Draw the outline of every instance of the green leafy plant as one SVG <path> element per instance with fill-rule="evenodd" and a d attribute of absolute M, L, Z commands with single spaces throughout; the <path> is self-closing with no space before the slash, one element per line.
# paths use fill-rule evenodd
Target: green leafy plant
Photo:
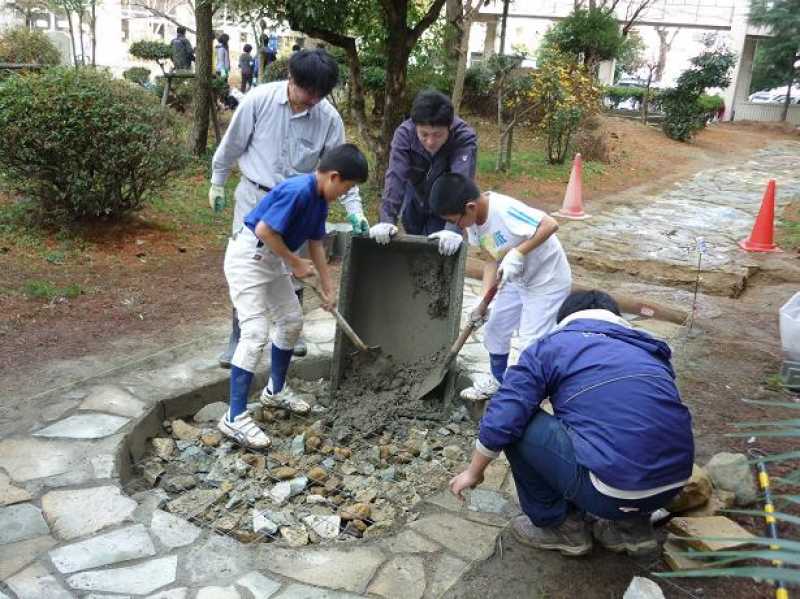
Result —
<path fill-rule="evenodd" d="M 123 78 L 144 87 L 148 84 L 151 71 L 144 67 L 132 67 L 125 70 L 122 74 Z"/>
<path fill-rule="evenodd" d="M 289 58 L 287 57 L 277 59 L 270 64 L 268 66 L 266 70 L 266 82 L 287 80 L 289 76 L 288 66 Z"/>
<path fill-rule="evenodd" d="M 665 115 L 663 128 L 667 136 L 678 141 L 689 141 L 697 131 L 704 128 L 708 118 L 707 101 L 699 101 L 705 90 L 710 87 L 727 87 L 730 83 L 730 72 L 735 63 L 735 54 L 723 46 L 715 47 L 708 46 L 701 54 L 691 59 L 692 67 L 680 75 L 674 88 L 666 89 L 660 96 Z"/>
<path fill-rule="evenodd" d="M 655 574 L 664 577 L 730 577 L 753 578 L 770 581 L 774 584 L 800 584 L 800 542 L 781 537 L 776 528 L 776 537 L 766 536 L 741 540 L 754 548 L 721 551 L 687 552 L 686 556 L 692 558 L 702 557 L 708 563 L 703 569 Z M 800 524 L 800 517 L 786 512 L 800 506 L 800 496 L 793 490 L 800 482 L 800 471 L 796 466 L 800 451 L 795 449 L 776 454 L 758 456 L 751 452 L 751 463 L 755 468 L 758 464 L 769 465 L 783 464 L 783 470 L 789 473 L 773 479 L 783 490 L 776 493 L 775 489 L 770 489 L 770 497 L 774 503 L 767 507 L 766 494 L 760 500 L 766 506 L 761 510 L 729 509 L 726 513 L 759 517 L 765 522 L 780 522 L 796 525 Z M 800 437 L 800 419 L 791 418 L 782 420 L 743 422 L 734 425 L 742 431 L 729 434 L 734 437 L 779 438 L 790 440 Z M 744 400 L 750 404 L 765 406 L 769 410 L 785 409 L 800 410 L 800 404 L 786 401 Z M 753 562 L 741 565 L 734 564 L 745 560 Z"/>
<path fill-rule="evenodd" d="M 0 62 L 22 64 L 35 64 L 49 66 L 55 66 L 61 63 L 61 56 L 58 50 L 45 34 L 39 31 L 30 31 L 26 28 L 15 28 L 0 32 Z"/>
<path fill-rule="evenodd" d="M 575 60 L 592 70 L 602 61 L 621 57 L 625 48 L 625 37 L 621 32 L 614 13 L 602 8 L 592 8 L 590 9 L 577 9 L 563 20 L 558 22 L 545 34 L 540 53 L 540 64 L 545 55 L 552 50 L 569 55 Z"/>
<path fill-rule="evenodd" d="M 140 40 L 131 44 L 129 51 L 131 55 L 142 60 L 156 62 L 160 68 L 163 74 L 166 74 L 165 65 L 167 60 L 171 59 L 173 55 L 172 47 L 168 44 L 163 42 L 157 41 Z"/>
<path fill-rule="evenodd" d="M 0 88 L 0 126 L 5 140 L 0 147 L 0 172 L 6 184 L 36 201 L 42 218 L 62 224 L 68 219 L 115 218 L 141 208 L 151 193 L 164 185 L 167 177 L 186 162 L 173 113 L 161 107 L 151 93 L 99 71 L 84 69 L 53 68 L 39 74 L 9 78 Z"/>
<path fill-rule="evenodd" d="M 548 160 L 554 164 L 560 164 L 564 162 L 574 134 L 583 119 L 597 112 L 599 107 L 600 89 L 594 83 L 587 69 L 576 63 L 567 55 L 551 53 L 532 75 L 532 86 L 528 94 L 531 102 L 537 106 L 535 130 L 544 138 Z"/>
<path fill-rule="evenodd" d="M 61 297 L 70 299 L 74 299 L 83 293 L 82 288 L 77 284 L 71 284 L 65 287 L 58 287 L 49 281 L 39 280 L 32 280 L 25 283 L 23 292 L 28 298 L 43 300 L 50 302 Z"/>

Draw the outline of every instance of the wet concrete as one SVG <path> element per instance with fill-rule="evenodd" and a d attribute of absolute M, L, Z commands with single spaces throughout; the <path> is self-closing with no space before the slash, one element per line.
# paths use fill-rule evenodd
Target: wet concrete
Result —
<path fill-rule="evenodd" d="M 418 381 L 422 380 L 456 338 L 460 322 L 466 252 L 464 248 L 454 257 L 440 256 L 436 244 L 418 236 L 404 236 L 383 247 L 366 238 L 353 238 L 344 255 L 340 288 L 340 310 L 367 345 L 377 345 L 382 350 L 378 359 L 354 355 L 355 348 L 340 331 L 336 336 L 331 380 L 333 417 L 346 420 L 348 425 L 363 431 L 376 430 L 402 416 L 444 417 L 444 401 L 413 402 L 409 400 Z M 452 392 L 455 376 L 448 376 L 440 398 L 447 398 Z"/>

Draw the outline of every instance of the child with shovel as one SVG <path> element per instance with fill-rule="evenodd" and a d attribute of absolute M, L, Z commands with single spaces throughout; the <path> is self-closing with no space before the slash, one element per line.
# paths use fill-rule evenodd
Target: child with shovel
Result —
<path fill-rule="evenodd" d="M 298 413 L 307 413 L 311 408 L 284 383 L 295 343 L 303 327 L 303 314 L 289 274 L 301 280 L 318 272 L 324 309 L 334 310 L 335 295 L 322 243 L 329 204 L 358 184 L 366 182 L 368 175 L 367 160 L 357 147 L 349 143 L 333 147 L 323 155 L 315 173 L 289 178 L 270 191 L 244 219 L 243 224 L 230 240 L 225 254 L 224 269 L 232 302 L 239 318 L 241 337 L 232 360 L 229 409 L 218 424 L 219 431 L 246 447 L 261 449 L 270 446 L 271 440 L 255 423 L 246 409 L 249 389 L 272 325 L 270 377 L 261 397 L 261 403 L 269 407 L 282 407 Z M 293 253 L 308 240 L 310 260 L 301 258 Z"/>
<path fill-rule="evenodd" d="M 472 180 L 460 174 L 448 173 L 441 176 L 432 187 L 430 198 L 431 208 L 436 214 L 466 231 L 469 243 L 488 253 L 491 259 L 485 261 L 483 280 L 484 293 L 497 282 L 499 290 L 488 315 L 472 314 L 472 320 L 486 320 L 483 343 L 490 355 L 491 376 L 476 377 L 472 386 L 461 392 L 462 399 L 478 401 L 490 398 L 499 388 L 508 364 L 512 334 L 517 329 L 523 348 L 555 328 L 558 309 L 571 291 L 571 271 L 565 254 L 556 236 L 558 224 L 552 217 L 511 197 L 490 191 L 482 193 Z"/>

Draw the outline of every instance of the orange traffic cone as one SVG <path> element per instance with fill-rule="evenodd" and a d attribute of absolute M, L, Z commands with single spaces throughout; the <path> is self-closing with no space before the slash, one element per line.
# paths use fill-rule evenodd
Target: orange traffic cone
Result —
<path fill-rule="evenodd" d="M 576 154 L 574 160 L 570 177 L 561 209 L 553 213 L 554 216 L 575 220 L 582 220 L 590 217 L 584 212 L 582 200 L 582 160 L 580 154 Z"/>
<path fill-rule="evenodd" d="M 775 179 L 769 181 L 763 197 L 761 206 L 750 236 L 746 239 L 739 242 L 740 247 L 747 251 L 754 252 L 779 252 L 781 251 L 774 242 Z"/>

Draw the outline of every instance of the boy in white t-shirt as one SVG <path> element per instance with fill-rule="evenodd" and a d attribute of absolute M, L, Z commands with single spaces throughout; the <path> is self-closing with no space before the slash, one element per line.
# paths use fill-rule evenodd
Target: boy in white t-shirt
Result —
<path fill-rule="evenodd" d="M 489 398 L 497 391 L 507 368 L 512 334 L 517 329 L 523 349 L 555 328 L 558 309 L 571 291 L 571 271 L 565 254 L 555 234 L 559 225 L 552 217 L 511 197 L 489 191 L 482 193 L 472 180 L 459 174 L 443 174 L 432 187 L 430 201 L 431 209 L 442 218 L 466 230 L 470 245 L 478 246 L 491 257 L 485 260 L 483 276 L 483 293 L 499 280 L 499 290 L 486 322 L 484 345 L 489 353 L 492 376 L 475 380 L 473 386 L 461 392 L 463 398 L 475 401 Z"/>

